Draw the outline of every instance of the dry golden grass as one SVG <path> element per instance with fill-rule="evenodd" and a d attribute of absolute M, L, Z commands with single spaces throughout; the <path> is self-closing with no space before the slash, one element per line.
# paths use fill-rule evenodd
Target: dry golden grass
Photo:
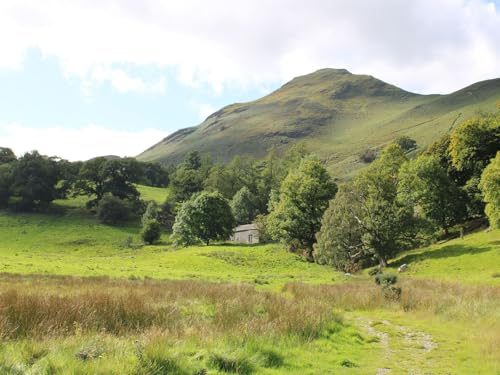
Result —
<path fill-rule="evenodd" d="M 28 277 L 13 276 L 2 280 L 0 291 L 0 337 L 7 339 L 71 335 L 80 332 L 105 332 L 116 335 L 122 335 L 150 330 L 180 337 L 196 334 L 201 337 L 220 335 L 242 337 L 260 335 L 279 335 L 296 336 L 306 340 L 315 338 L 326 323 L 334 317 L 330 304 L 325 301 L 311 305 L 306 301 L 269 292 L 257 292 L 252 285 L 211 283 L 192 281 L 170 281 L 166 282 L 95 279 Z"/>

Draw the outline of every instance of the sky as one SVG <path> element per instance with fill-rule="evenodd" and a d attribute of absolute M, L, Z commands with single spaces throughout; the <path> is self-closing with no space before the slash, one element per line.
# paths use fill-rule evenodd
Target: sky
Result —
<path fill-rule="evenodd" d="M 353 73 L 371 75 L 410 91 L 421 93 L 449 93 L 481 80 L 500 77 L 500 1 L 476 0 L 237 0 L 67 0 L 0 0 L 0 147 L 11 147 L 18 155 L 31 150 L 72 160 L 84 160 L 101 155 L 134 156 L 180 128 L 197 125 L 213 112 L 228 104 L 256 99 L 276 89 L 294 77 L 327 67 L 347 69 Z"/>

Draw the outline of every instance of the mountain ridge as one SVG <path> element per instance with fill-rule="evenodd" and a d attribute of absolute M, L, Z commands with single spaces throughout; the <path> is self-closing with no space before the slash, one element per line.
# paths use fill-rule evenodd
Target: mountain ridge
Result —
<path fill-rule="evenodd" d="M 189 152 L 194 150 L 210 154 L 215 161 L 226 162 L 236 155 L 248 155 L 262 158 L 272 147 L 283 152 L 289 145 L 304 140 L 316 154 L 326 162 L 330 170 L 337 176 L 348 176 L 364 166 L 359 160 L 359 154 L 368 149 L 378 150 L 399 135 L 407 135 L 416 139 L 421 148 L 480 110 L 492 110 L 500 97 L 500 79 L 481 81 L 449 94 L 437 94 L 425 95 L 410 92 L 371 76 L 353 74 L 345 69 L 334 69 L 326 68 L 293 79 L 267 95 L 254 101 L 230 104 L 211 114 L 199 125 L 178 130 L 151 147 L 138 156 L 139 160 L 158 161 L 165 164 L 176 164 Z"/>

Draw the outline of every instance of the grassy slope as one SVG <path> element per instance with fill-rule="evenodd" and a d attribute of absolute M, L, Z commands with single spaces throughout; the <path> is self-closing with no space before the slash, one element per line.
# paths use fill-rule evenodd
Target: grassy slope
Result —
<path fill-rule="evenodd" d="M 288 282 L 302 281 L 314 284 L 337 284 L 349 280 L 365 283 L 367 276 L 361 275 L 349 279 L 328 268 L 304 262 L 292 254 L 286 252 L 278 245 L 236 246 L 224 245 L 192 247 L 187 249 L 173 249 L 165 236 L 162 244 L 133 249 L 122 247 L 129 235 L 136 245 L 139 241 L 137 224 L 120 227 L 111 227 L 98 224 L 95 219 L 78 208 L 83 202 L 82 198 L 58 203 L 69 208 L 65 213 L 54 215 L 0 213 L 0 272 L 30 274 L 98 276 L 125 278 L 146 276 L 161 279 L 187 279 L 255 283 L 258 288 L 268 288 L 277 291 Z M 374 374 L 382 368 L 391 367 L 394 375 L 416 367 L 420 373 L 447 374 L 500 374 L 499 362 L 492 359 L 498 345 L 498 339 L 490 338 L 487 347 L 483 346 L 484 335 L 490 327 L 498 327 L 498 320 L 489 313 L 484 318 L 481 312 L 471 305 L 473 301 L 464 301 L 464 309 L 474 309 L 475 319 L 464 320 L 458 312 L 435 315 L 428 313 L 409 312 L 391 307 L 379 310 L 359 308 L 345 312 L 345 323 L 310 343 L 296 345 L 286 339 L 271 344 L 286 360 L 281 368 L 259 368 L 258 374 L 315 374 L 333 372 L 341 374 Z M 477 233 L 455 240 L 402 254 L 393 264 L 410 263 L 410 272 L 401 275 L 401 279 L 424 278 L 453 281 L 473 285 L 500 285 L 500 278 L 492 276 L 500 271 L 500 231 Z M 13 342 L 0 349 L 0 363 L 30 362 L 37 352 L 49 353 L 47 359 L 53 366 L 69 373 L 119 373 L 128 371 L 135 366 L 135 345 L 130 337 L 71 337 L 64 339 L 49 339 L 42 342 Z M 82 362 L 73 354 L 96 340 L 105 341 L 106 354 L 101 360 Z M 178 354 L 189 357 L 200 350 L 196 343 L 180 342 L 175 347 Z M 438 349 L 427 352 L 423 346 L 418 332 L 430 334 Z M 142 192 L 159 202 L 167 192 L 161 189 L 147 189 L 140 187 Z M 268 341 L 254 343 L 240 349 L 252 357 L 256 346 L 269 345 Z M 213 344 L 232 347 L 228 342 Z M 0 281 L 0 292 L 7 287 Z M 446 311 L 446 304 L 438 309 Z M 349 362 L 357 366 L 349 369 Z M 208 374 L 220 373 L 212 370 Z"/>
<path fill-rule="evenodd" d="M 395 268 L 404 263 L 409 264 L 409 269 L 404 276 L 451 281 L 456 281 L 469 284 L 484 283 L 500 286 L 500 230 L 486 232 L 480 232 L 466 236 L 462 239 L 455 239 L 428 247 L 407 252 L 398 257 L 390 266 Z"/>
<path fill-rule="evenodd" d="M 168 163 L 176 163 L 188 152 L 194 150 L 210 153 L 215 160 L 226 161 L 236 155 L 247 154 L 262 158 L 272 146 L 282 149 L 299 140 L 304 140 L 325 161 L 336 176 L 347 176 L 365 165 L 358 160 L 359 154 L 369 148 L 379 149 L 399 135 L 408 135 L 416 139 L 420 146 L 425 146 L 479 110 L 494 110 L 496 102 L 500 100 L 500 79 L 481 82 L 448 95 L 419 95 L 410 93 L 369 76 L 351 74 L 344 70 L 324 69 L 311 74 L 296 78 L 271 94 L 253 102 L 230 105 L 211 115 L 198 127 L 180 131 L 171 135 L 139 156 L 142 160 L 158 160 Z"/>

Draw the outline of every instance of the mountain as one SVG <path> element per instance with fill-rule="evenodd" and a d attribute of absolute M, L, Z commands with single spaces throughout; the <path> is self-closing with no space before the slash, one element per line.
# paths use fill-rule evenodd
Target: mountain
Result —
<path fill-rule="evenodd" d="M 313 73 L 295 78 L 267 96 L 252 102 L 232 104 L 214 113 L 198 126 L 182 129 L 170 135 L 138 156 L 139 160 L 156 161 L 166 164 L 177 164 L 190 150 L 210 154 L 215 161 L 226 162 L 236 155 L 265 156 L 272 146 L 281 152 L 294 142 L 305 141 L 309 148 L 325 161 L 333 175 L 341 177 L 348 176 L 364 165 L 359 159 L 360 154 L 369 149 L 379 150 L 398 136 L 406 135 L 415 139 L 420 147 L 424 147 L 480 110 L 493 110 L 500 99 L 500 79 L 480 82 L 448 95 L 422 95 L 409 92 L 370 76 L 352 74 L 344 69 L 323 69 Z"/>

